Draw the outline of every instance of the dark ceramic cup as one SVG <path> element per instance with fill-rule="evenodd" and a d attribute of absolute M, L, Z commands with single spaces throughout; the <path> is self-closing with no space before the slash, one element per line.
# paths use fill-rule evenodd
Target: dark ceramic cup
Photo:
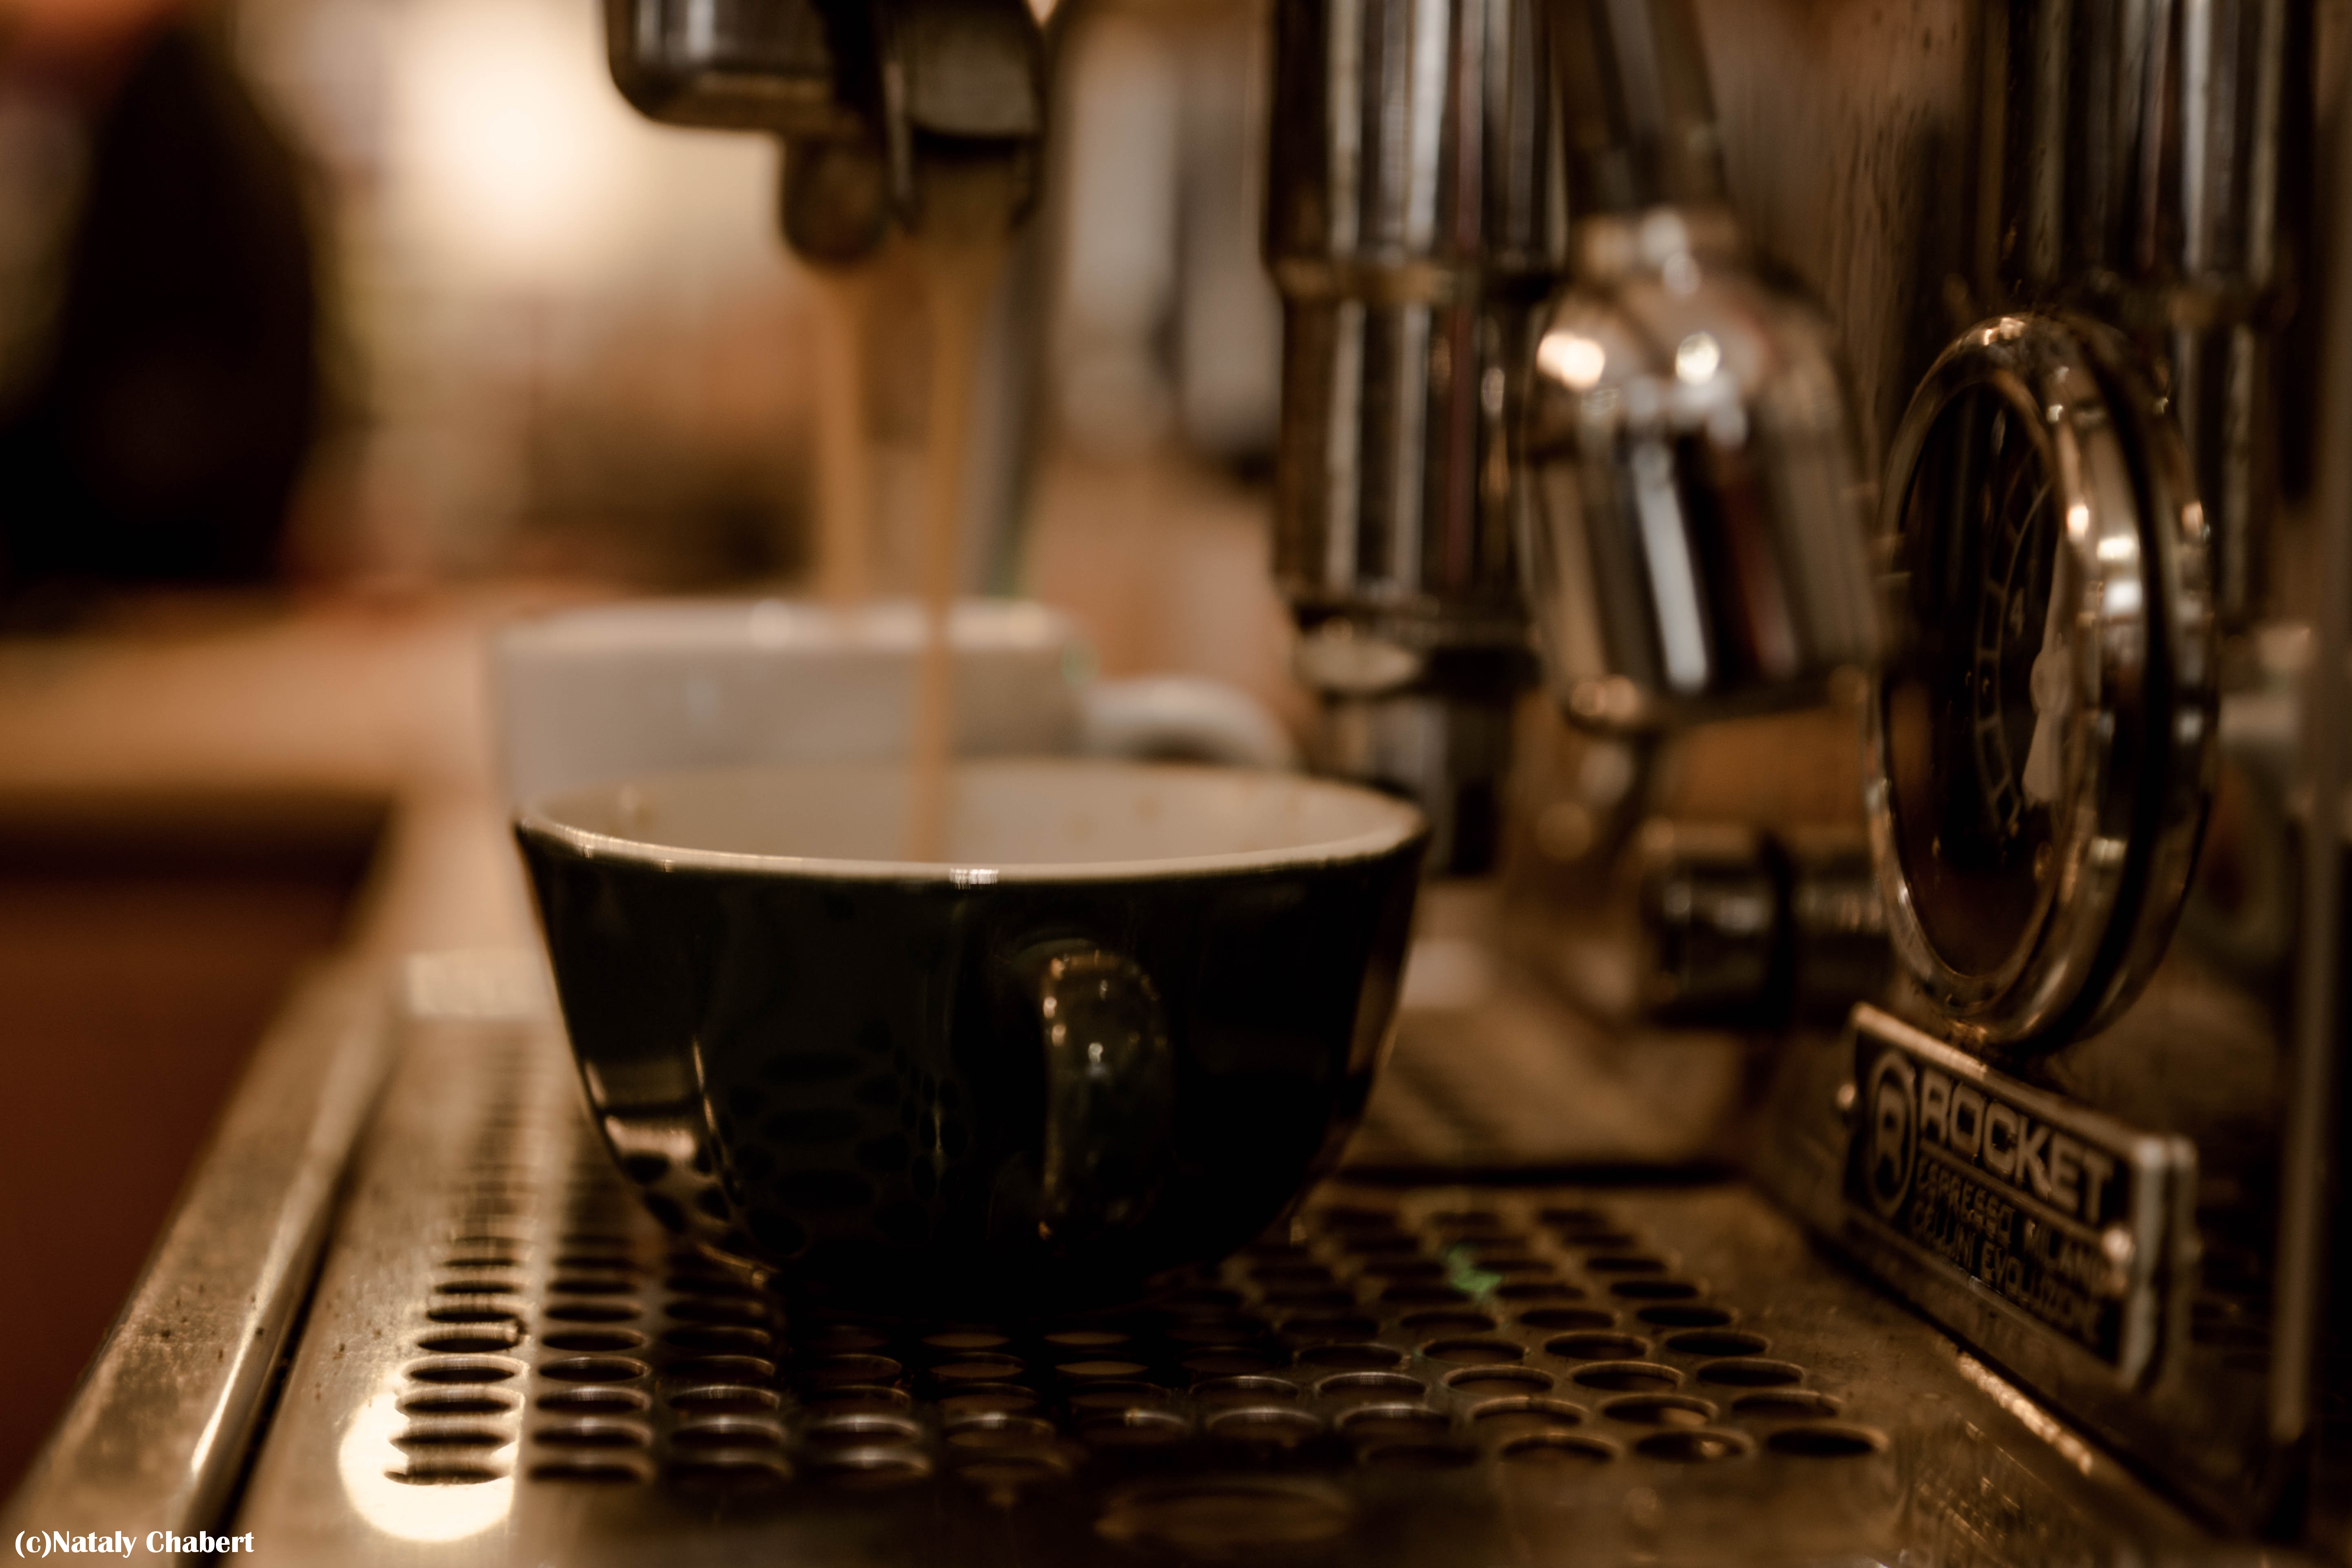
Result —
<path fill-rule="evenodd" d="M 971 763 L 957 770 L 947 864 L 898 861 L 908 780 L 895 764 L 799 763 L 671 775 L 560 795 L 526 808 L 517 825 L 591 1110 L 614 1154 L 666 1226 L 760 1268 L 800 1298 L 876 1310 L 1107 1304 L 1146 1295 L 1158 1276 L 1223 1256 L 1262 1231 L 1330 1163 L 1358 1119 L 1391 1023 L 1425 831 L 1413 808 L 1377 794 L 1289 774 L 1082 760 Z"/>

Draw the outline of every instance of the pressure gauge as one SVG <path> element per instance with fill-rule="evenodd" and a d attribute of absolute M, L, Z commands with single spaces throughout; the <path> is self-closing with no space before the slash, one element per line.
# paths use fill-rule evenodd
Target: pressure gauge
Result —
<path fill-rule="evenodd" d="M 1873 844 L 1895 952 L 1957 1043 L 1988 1055 L 2032 1055 L 2103 1026 L 2133 998 L 2160 955 L 2185 895 L 2214 770 L 2216 637 L 2208 590 L 2206 525 L 2173 425 L 2133 367 L 2129 344 L 2105 329 L 2069 318 L 2014 315 L 1975 327 L 1938 359 L 1906 413 L 1893 450 L 1880 542 L 1889 647 L 1866 722 L 1865 787 Z"/>

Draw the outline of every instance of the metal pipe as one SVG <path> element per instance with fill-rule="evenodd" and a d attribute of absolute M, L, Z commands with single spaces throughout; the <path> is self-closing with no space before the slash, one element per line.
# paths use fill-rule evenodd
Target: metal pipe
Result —
<path fill-rule="evenodd" d="M 1276 70 L 1265 251 L 1284 301 L 1284 376 L 1276 484 L 1275 574 L 1302 631 L 1296 668 L 1322 702 L 1321 766 L 1416 796 L 1434 823 L 1433 865 L 1475 871 L 1491 859 L 1513 698 L 1527 680 L 1526 633 L 1513 550 L 1513 431 L 1530 313 L 1561 266 L 1565 237 L 1542 8 L 1528 0 L 1281 0 L 1276 14 Z"/>
<path fill-rule="evenodd" d="M 2352 693 L 2347 690 L 2347 656 L 2352 656 L 2352 119 L 2339 89 L 2324 383 L 2316 448 L 2320 455 L 2315 527 L 2314 651 L 2304 690 L 2301 744 L 2305 798 L 2311 803 L 2303 844 L 2301 928 L 2294 985 L 2291 1048 L 2285 1084 L 2269 1415 L 2272 1437 L 2282 1447 L 2303 1439 L 2312 1427 L 2328 1273 L 2329 1186 L 2339 1178 L 2338 1062 L 2344 1037 L 2337 974 L 2342 959 L 2342 871 L 2347 725 L 2352 725 Z"/>
<path fill-rule="evenodd" d="M 1986 112 L 1982 141 L 1979 283 L 1986 307 L 2000 310 L 2068 308 L 2095 313 L 2130 332 L 2158 374 L 2187 446 L 2214 537 L 2214 598 L 2222 625 L 2236 630 L 2260 616 L 2263 549 L 2278 482 L 2274 366 L 2286 300 L 2281 264 L 2282 139 L 2294 135 L 2301 100 L 2287 90 L 2286 60 L 2311 39 L 2307 0 L 1995 0 L 1984 7 Z"/>

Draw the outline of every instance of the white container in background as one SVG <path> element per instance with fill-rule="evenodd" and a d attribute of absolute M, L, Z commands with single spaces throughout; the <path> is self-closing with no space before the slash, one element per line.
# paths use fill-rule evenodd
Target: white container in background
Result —
<path fill-rule="evenodd" d="M 887 758 L 906 754 L 923 616 L 912 601 L 886 601 L 842 608 L 797 599 L 648 601 L 574 609 L 510 624 L 495 637 L 492 661 L 499 750 L 509 801 L 653 773 L 756 762 Z M 1179 675 L 1107 682 L 1093 679 L 1094 654 L 1067 616 L 1035 602 L 973 599 L 953 607 L 955 748 L 960 755 L 1089 754 L 1189 758 L 1244 765 L 1290 767 L 1296 752 L 1286 731 L 1255 699 L 1222 682 Z"/>

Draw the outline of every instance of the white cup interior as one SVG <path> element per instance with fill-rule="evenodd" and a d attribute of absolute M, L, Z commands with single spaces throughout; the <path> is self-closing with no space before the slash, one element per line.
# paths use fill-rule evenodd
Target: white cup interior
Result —
<path fill-rule="evenodd" d="M 965 762 L 953 769 L 945 861 L 919 863 L 907 860 L 908 777 L 902 764 L 865 763 L 780 763 L 666 774 L 555 795 L 523 812 L 524 827 L 570 839 L 586 851 L 682 865 L 752 868 L 853 877 L 932 875 L 1012 880 L 1171 874 L 1372 857 L 1393 850 L 1422 830 L 1422 815 L 1409 804 L 1355 786 L 1256 770 L 1123 763 L 1093 758 Z"/>

